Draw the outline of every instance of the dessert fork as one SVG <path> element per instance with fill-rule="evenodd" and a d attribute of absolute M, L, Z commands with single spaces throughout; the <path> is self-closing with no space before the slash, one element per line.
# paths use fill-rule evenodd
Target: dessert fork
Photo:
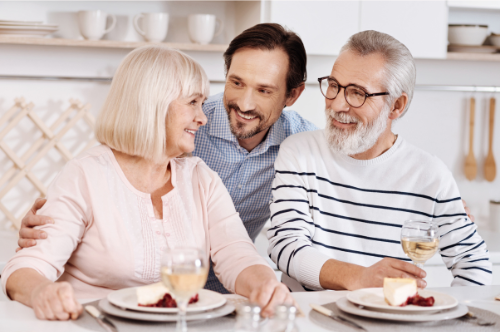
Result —
<path fill-rule="evenodd" d="M 484 319 L 480 318 L 477 317 L 473 312 L 469 311 L 464 317 L 465 319 L 470 320 L 474 322 L 478 325 L 483 326 L 491 326 L 496 324 L 496 322 L 488 321 Z"/>

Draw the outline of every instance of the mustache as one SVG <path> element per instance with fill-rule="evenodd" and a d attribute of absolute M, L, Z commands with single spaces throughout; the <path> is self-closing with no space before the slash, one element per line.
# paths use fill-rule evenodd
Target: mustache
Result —
<path fill-rule="evenodd" d="M 340 122 L 346 122 L 355 123 L 359 125 L 360 121 L 359 119 L 344 112 L 336 112 L 331 109 L 327 109 L 326 111 L 328 115 L 329 118 L 334 119 Z"/>
<path fill-rule="evenodd" d="M 262 120 L 262 115 L 257 112 L 253 110 L 244 112 L 242 111 L 241 110 L 237 104 L 233 102 L 227 102 L 227 106 L 229 109 L 230 110 L 234 110 L 238 112 L 240 112 L 248 116 L 254 116 Z"/>

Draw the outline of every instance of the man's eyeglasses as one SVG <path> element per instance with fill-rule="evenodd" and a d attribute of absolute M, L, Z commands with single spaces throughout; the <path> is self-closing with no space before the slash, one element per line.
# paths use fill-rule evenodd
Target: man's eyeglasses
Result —
<path fill-rule="evenodd" d="M 339 84 L 336 80 L 328 76 L 318 78 L 320 89 L 324 97 L 330 100 L 335 99 L 339 93 L 341 88 L 344 88 L 344 95 L 347 102 L 350 106 L 357 108 L 362 106 L 365 102 L 367 98 L 375 96 L 388 95 L 390 94 L 388 92 L 384 92 L 368 94 L 367 92 L 360 88 L 354 85 L 343 86 Z"/>

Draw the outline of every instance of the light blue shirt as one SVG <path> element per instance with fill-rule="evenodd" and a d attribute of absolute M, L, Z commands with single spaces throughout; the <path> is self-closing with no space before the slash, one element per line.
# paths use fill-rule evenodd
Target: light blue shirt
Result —
<path fill-rule="evenodd" d="M 223 103 L 223 92 L 209 98 L 203 106 L 203 110 L 208 120 L 206 125 L 200 128 L 196 134 L 194 156 L 200 157 L 207 165 L 219 175 L 231 196 L 236 209 L 239 214 L 253 242 L 270 216 L 271 187 L 274 176 L 274 163 L 278 153 L 280 144 L 289 136 L 301 132 L 314 130 L 318 128 L 294 111 L 283 111 L 280 117 L 271 127 L 264 140 L 250 152 L 240 146 L 236 138 L 231 132 L 227 113 Z M 205 288 L 223 293 L 228 293 L 220 283 L 211 269 Z"/>

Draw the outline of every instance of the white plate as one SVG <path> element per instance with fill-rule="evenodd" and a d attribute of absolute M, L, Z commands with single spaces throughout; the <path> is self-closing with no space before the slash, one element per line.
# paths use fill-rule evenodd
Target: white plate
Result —
<path fill-rule="evenodd" d="M 4 26 L 0 26 L 0 36 L 17 37 L 43 37 L 56 31 L 57 31 L 57 28 L 39 27 L 22 27 Z"/>
<path fill-rule="evenodd" d="M 420 296 L 426 297 L 433 296 L 435 300 L 433 307 L 424 307 L 412 305 L 408 305 L 403 307 L 394 307 L 386 303 L 383 293 L 383 288 L 367 288 L 354 291 L 347 294 L 347 299 L 353 303 L 367 307 L 372 310 L 395 313 L 416 314 L 428 314 L 442 310 L 452 308 L 458 305 L 458 301 L 450 295 L 433 291 L 425 290 L 419 290 L 418 292 Z"/>
<path fill-rule="evenodd" d="M 135 287 L 118 290 L 108 294 L 107 298 L 110 303 L 121 308 L 137 311 L 155 313 L 177 313 L 178 309 L 176 308 L 166 308 L 146 307 L 138 306 L 136 291 L 136 287 Z M 208 290 L 203 289 L 198 292 L 199 296 L 199 301 L 195 303 L 188 305 L 187 312 L 196 312 L 205 311 L 217 308 L 225 304 L 226 300 L 221 294 Z"/>
<path fill-rule="evenodd" d="M 0 24 L 12 24 L 29 25 L 39 25 L 44 23 L 41 21 L 29 21 L 11 20 L 0 20 Z"/>
<path fill-rule="evenodd" d="M 100 309 L 110 315 L 124 318 L 145 321 L 168 322 L 173 322 L 177 320 L 177 314 L 154 313 L 130 311 L 131 310 L 123 310 L 109 303 L 108 299 L 102 299 L 98 305 Z M 226 316 L 234 311 L 235 307 L 231 303 L 226 303 L 225 305 L 210 311 L 205 312 L 189 313 L 185 316 L 187 321 L 200 320 L 204 320 Z"/>
<path fill-rule="evenodd" d="M 354 315 L 371 318 L 385 320 L 411 322 L 439 321 L 452 319 L 464 316 L 468 311 L 468 307 L 463 304 L 459 304 L 452 308 L 443 310 L 436 313 L 426 313 L 417 315 L 404 313 L 405 312 L 397 313 L 381 312 L 363 309 L 352 303 L 345 297 L 344 297 L 336 301 L 337 306 L 340 310 Z"/>
<path fill-rule="evenodd" d="M 55 31 L 59 28 L 56 26 L 12 26 L 4 25 L 0 24 L 0 29 L 4 30 L 19 31 Z"/>
<path fill-rule="evenodd" d="M 2 27 L 6 27 L 25 28 L 42 28 L 57 29 L 58 27 L 58 25 L 51 25 L 39 23 L 34 24 L 26 23 L 20 23 L 22 22 L 17 23 L 1 22 L 0 20 L 0 26 Z"/>

